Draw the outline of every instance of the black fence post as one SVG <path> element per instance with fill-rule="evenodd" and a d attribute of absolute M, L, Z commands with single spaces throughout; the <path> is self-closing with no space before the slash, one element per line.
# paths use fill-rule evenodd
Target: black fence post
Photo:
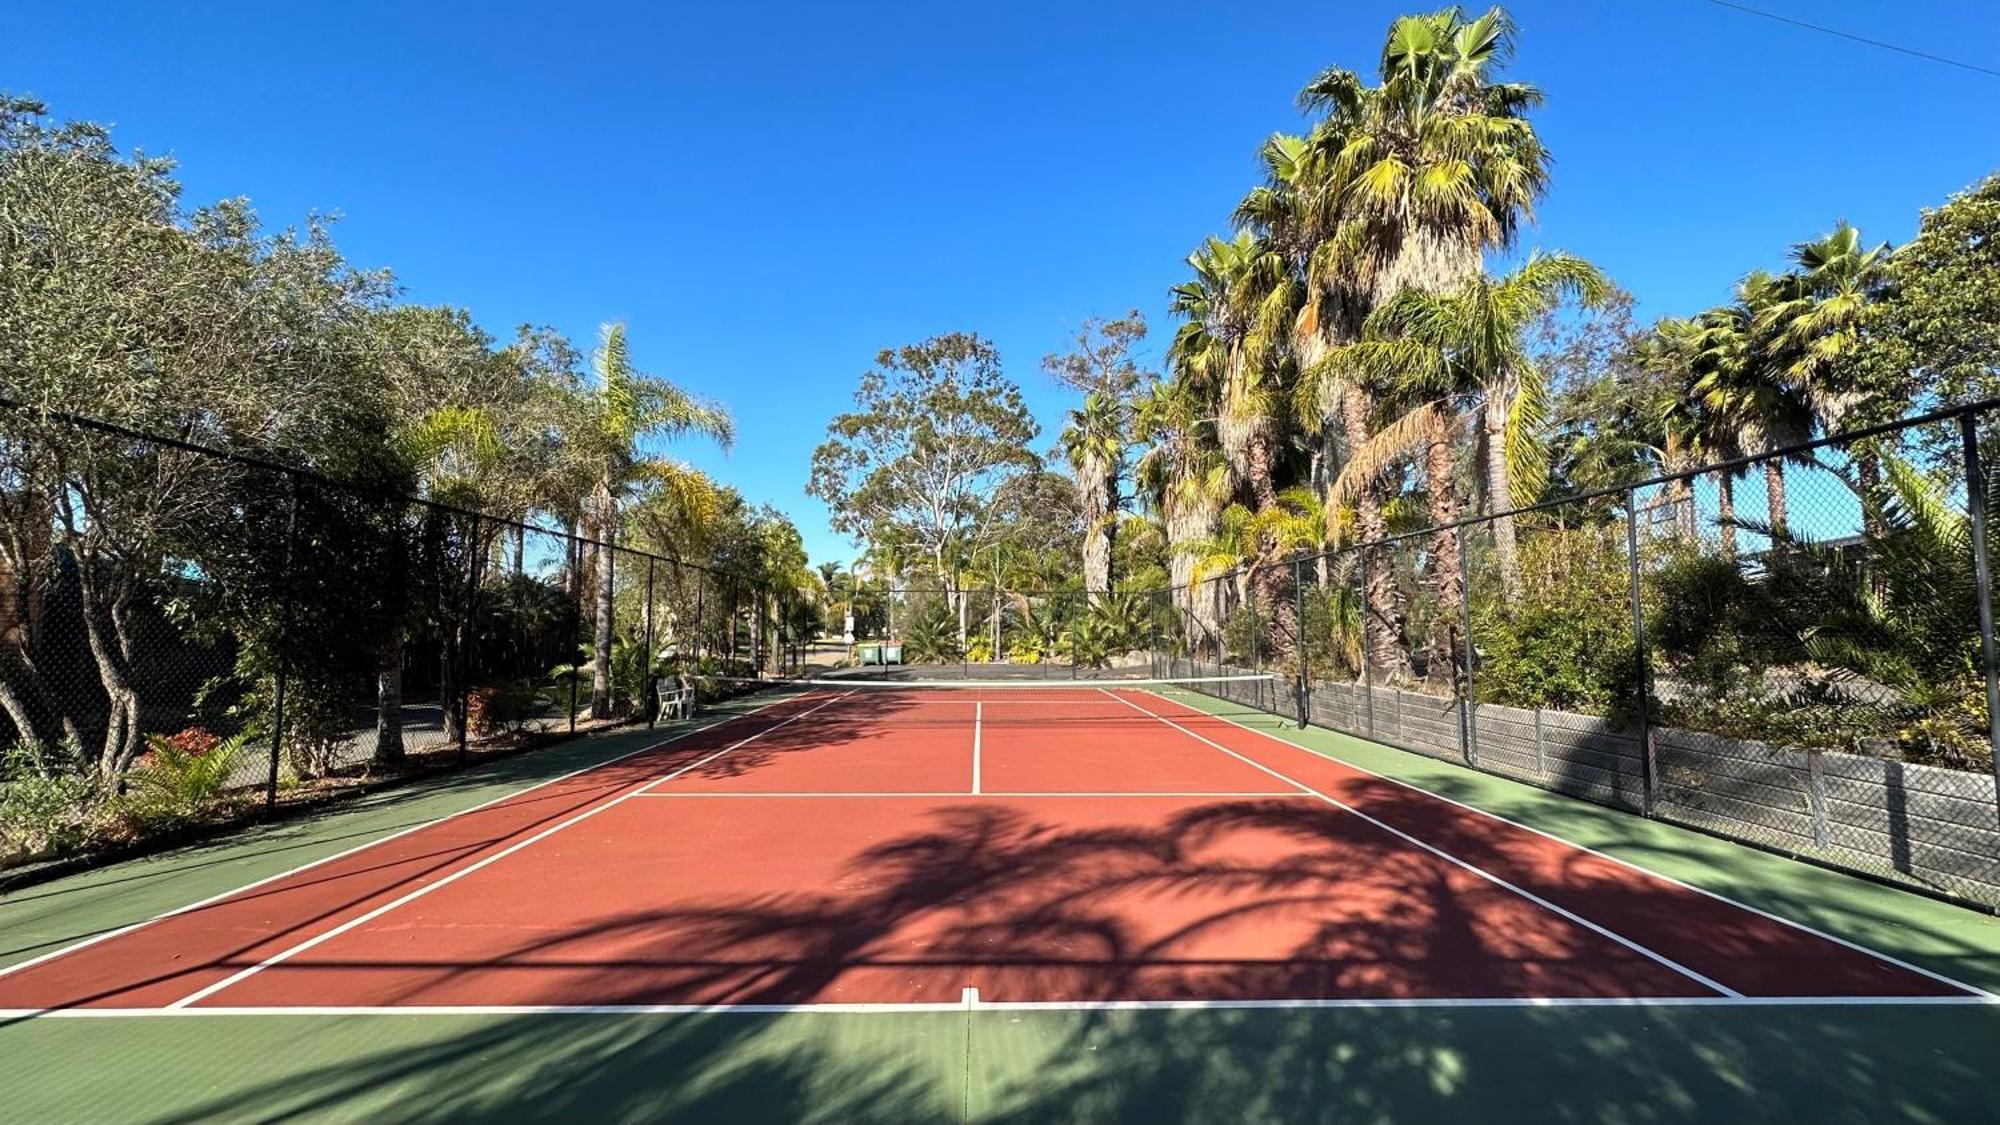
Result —
<path fill-rule="evenodd" d="M 572 625 L 569 658 L 571 669 L 568 709 L 568 732 L 575 734 L 579 684 L 583 667 L 581 647 L 583 576 L 583 546 L 581 538 L 572 532 L 570 539 L 570 570 Z"/>
<path fill-rule="evenodd" d="M 1996 646 L 1992 605 L 1986 523 L 1986 484 L 1975 416 L 1969 412 L 1959 417 L 1964 454 L 1969 517 L 1971 532 L 1976 592 L 1982 647 L 1982 658 L 1988 714 L 1989 749 L 1994 752 L 1995 783 L 2000 785 L 2000 661 L 1996 661 Z M 2000 817 L 2000 804 L 1996 804 L 1996 817 Z"/>
<path fill-rule="evenodd" d="M 1467 764 L 1477 767 L 1479 758 L 1476 715 L 1477 695 L 1474 674 L 1475 653 L 1472 634 L 1471 589 L 1469 578 L 1469 559 L 1471 538 L 1469 526 L 1458 531 L 1458 560 L 1462 641 L 1463 687 L 1460 704 L 1463 741 L 1462 749 Z"/>
<path fill-rule="evenodd" d="M 1656 790 L 1656 767 L 1650 717 L 1651 669 L 1643 617 L 1641 576 L 1637 529 L 1638 523 L 1637 488 L 1633 487 L 1626 492 L 1626 533 L 1629 575 L 1629 593 L 1635 649 L 1634 653 L 1637 700 L 1637 720 L 1641 754 L 1642 778 L 1641 810 L 1644 815 L 1653 816 Z"/>
<path fill-rule="evenodd" d="M 1372 609 L 1369 598 L 1369 549 L 1364 546 L 1357 552 L 1358 562 L 1359 595 L 1357 615 L 1361 635 L 1360 639 L 1365 730 L 1371 739 L 1375 733 L 1373 687 L 1373 656 L 1369 640 L 1370 616 Z"/>
<path fill-rule="evenodd" d="M 287 474 L 287 510 L 284 551 L 280 585 L 282 602 L 279 621 L 276 665 L 274 671 L 273 720 L 266 785 L 266 812 L 275 810 L 280 773 L 285 713 L 289 637 L 295 600 L 293 588 L 296 544 L 297 478 Z"/>
<path fill-rule="evenodd" d="M 472 515 L 466 543 L 466 565 L 464 594 L 461 604 L 456 657 L 457 685 L 457 757 L 462 764 L 468 756 L 470 679 L 471 675 L 470 650 L 474 633 L 478 576 L 481 552 L 481 519 L 476 515 Z"/>
<path fill-rule="evenodd" d="M 1295 621 L 1293 642 L 1295 647 L 1297 667 L 1297 721 L 1300 729 L 1306 728 L 1308 721 L 1310 696 L 1309 659 L 1305 611 L 1303 572 L 1303 559 L 1295 559 L 1293 564 Z"/>
<path fill-rule="evenodd" d="M 644 620 L 644 642 L 640 707 L 646 718 L 648 730 L 652 729 L 657 719 L 655 703 L 654 668 L 656 657 L 655 632 L 655 557 L 648 553 L 646 572 L 646 596 Z"/>

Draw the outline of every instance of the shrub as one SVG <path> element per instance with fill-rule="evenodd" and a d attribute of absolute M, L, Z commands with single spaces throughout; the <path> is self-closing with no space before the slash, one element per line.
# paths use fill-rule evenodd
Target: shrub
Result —
<path fill-rule="evenodd" d="M 0 862 L 29 858 L 75 848 L 91 837 L 101 817 L 104 792 L 93 771 L 83 762 L 80 750 L 72 745 L 51 746 L 22 741 L 0 754 Z"/>
<path fill-rule="evenodd" d="M 143 821 L 172 823 L 194 819 L 224 793 L 236 760 L 249 738 L 247 732 L 223 740 L 199 728 L 190 728 L 174 735 L 148 735 L 149 750 L 138 760 L 129 776 L 131 805 Z"/>
<path fill-rule="evenodd" d="M 517 732 L 540 713 L 547 704 L 547 698 L 528 680 L 508 680 L 494 684 L 470 689 L 467 700 L 467 720 L 470 731 L 481 737 Z"/>

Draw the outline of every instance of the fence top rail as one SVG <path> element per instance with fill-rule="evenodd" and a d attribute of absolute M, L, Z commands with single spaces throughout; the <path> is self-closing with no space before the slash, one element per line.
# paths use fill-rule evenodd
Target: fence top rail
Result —
<path fill-rule="evenodd" d="M 1938 410 L 1734 458 L 1709 463 L 1624 484 L 1613 485 L 1491 513 L 1474 515 L 1449 523 L 1383 536 L 1369 541 L 1325 551 L 1303 553 L 1281 561 L 1222 572 L 1199 579 L 1193 585 L 1232 578 L 1247 571 L 1252 573 L 1270 567 L 1288 567 L 1323 559 L 1332 559 L 1360 551 L 1492 523 L 1500 519 L 1530 514 L 1617 496 L 1630 496 L 1639 490 L 1698 478 L 1715 472 L 1732 472 L 1776 459 L 1795 457 L 1827 448 L 1849 445 L 1862 440 L 2000 409 L 2000 398 L 1989 398 Z"/>

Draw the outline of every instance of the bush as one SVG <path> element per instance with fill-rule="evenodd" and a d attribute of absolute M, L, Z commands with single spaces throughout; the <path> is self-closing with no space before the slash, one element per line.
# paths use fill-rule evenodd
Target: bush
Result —
<path fill-rule="evenodd" d="M 939 597 L 924 602 L 912 617 L 904 633 L 905 658 L 909 663 L 924 664 L 954 663 L 961 659 L 957 636 L 958 622 L 947 599 Z"/>
<path fill-rule="evenodd" d="M 9 747 L 0 758 L 0 862 L 12 862 L 71 849 L 89 840 L 101 819 L 104 793 L 93 771 L 84 763 L 79 749 L 73 745 L 49 746 L 25 742 Z"/>
<path fill-rule="evenodd" d="M 517 733 L 547 706 L 547 698 L 532 682 L 525 680 L 510 680 L 469 690 L 467 701 L 467 720 L 470 731 L 481 738 L 503 733 Z"/>
<path fill-rule="evenodd" d="M 1524 589 L 1512 606 L 1496 601 L 1475 608 L 1474 632 L 1479 695 L 1483 700 L 1517 706 L 1602 711 L 1633 701 L 1636 681 L 1628 567 L 1625 560 L 1622 533 L 1615 529 L 1586 527 L 1572 530 L 1542 529 L 1523 537 L 1520 555 Z"/>
<path fill-rule="evenodd" d="M 224 740 L 200 728 L 189 728 L 174 735 L 149 735 L 148 748 L 129 775 L 131 809 L 144 821 L 174 823 L 195 819 L 224 793 L 235 763 L 249 738 L 246 732 Z"/>

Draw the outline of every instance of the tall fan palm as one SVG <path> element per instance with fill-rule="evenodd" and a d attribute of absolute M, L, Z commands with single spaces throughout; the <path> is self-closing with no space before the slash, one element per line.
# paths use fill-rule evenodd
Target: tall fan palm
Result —
<path fill-rule="evenodd" d="M 1696 379 L 1690 391 L 1702 401 L 1712 446 L 1733 446 L 1739 456 L 1802 440 L 1812 429 L 1811 413 L 1797 387 L 1786 379 L 1769 333 L 1760 328 L 1760 318 L 1783 295 L 1781 280 L 1757 270 L 1738 283 L 1735 302 L 1700 314 L 1695 360 Z M 1769 526 L 1782 544 L 1789 526 L 1784 463 L 1779 457 L 1761 462 L 1765 477 Z"/>
<path fill-rule="evenodd" d="M 591 482 L 585 503 L 589 522 L 601 543 L 614 543 L 619 525 L 619 506 L 637 484 L 647 480 L 663 480 L 689 471 L 671 460 L 645 452 L 639 446 L 648 439 L 668 439 L 694 435 L 705 436 L 726 447 L 733 441 L 733 423 L 724 407 L 697 398 L 667 380 L 641 373 L 632 364 L 625 325 L 605 324 L 594 359 L 595 384 L 578 390 L 571 405 L 574 421 L 568 432 L 579 466 Z M 611 646 L 613 627 L 614 550 L 599 548 L 597 555 L 591 716 L 601 718 L 611 715 Z"/>
<path fill-rule="evenodd" d="M 1547 479 L 1547 452 L 1541 430 L 1547 413 L 1548 379 L 1524 346 L 1524 333 L 1539 318 L 1569 298 L 1594 306 L 1610 296 L 1610 283 L 1596 267 L 1575 256 L 1557 253 L 1532 256 L 1514 272 L 1497 280 L 1480 274 L 1452 290 L 1434 294 L 1408 290 L 1377 310 L 1368 319 L 1369 338 L 1343 349 L 1340 355 L 1354 367 L 1382 380 L 1399 382 L 1421 404 L 1415 409 L 1427 420 L 1443 416 L 1433 402 L 1472 404 L 1481 419 L 1488 512 L 1494 515 L 1495 550 L 1507 599 L 1516 600 L 1521 588 L 1514 521 L 1507 509 L 1536 501 Z M 1364 480 L 1379 478 L 1386 458 L 1406 456 L 1419 450 L 1383 447 L 1379 442 L 1356 454 L 1347 468 Z M 1432 426 L 1409 426 L 1394 430 L 1426 448 L 1447 439 Z"/>
<path fill-rule="evenodd" d="M 1282 359 L 1293 291 L 1284 260 L 1273 248 L 1246 231 L 1229 240 L 1212 236 L 1186 260 L 1196 276 L 1171 290 L 1170 309 L 1187 320 L 1175 334 L 1168 356 L 1175 369 L 1216 403 L 1215 431 L 1222 453 L 1259 508 L 1276 503 L 1276 467 L 1282 446 Z"/>
<path fill-rule="evenodd" d="M 1069 412 L 1060 439 L 1075 476 L 1081 513 L 1085 525 L 1083 558 L 1085 589 L 1093 605 L 1110 592 L 1116 518 L 1123 502 L 1118 489 L 1128 441 L 1126 411 L 1114 398 L 1101 392 L 1087 395 L 1081 408 Z"/>
<path fill-rule="evenodd" d="M 1834 433 L 1853 425 L 1884 421 L 1901 397 L 1897 387 L 1882 386 L 1883 379 L 1856 370 L 1856 359 L 1863 348 L 1869 320 L 1891 287 L 1890 252 L 1887 243 L 1865 248 L 1858 230 L 1844 221 L 1824 237 L 1793 247 L 1794 270 L 1783 279 L 1780 298 L 1761 312 L 1759 328 L 1773 343 L 1784 379 L 1801 396 L 1823 433 Z M 1878 488 L 1881 478 L 1881 455 L 1872 443 L 1863 442 L 1851 450 L 1859 491 L 1866 495 Z M 1872 540 L 1883 530 L 1874 508 L 1864 505 L 1864 529 Z"/>
<path fill-rule="evenodd" d="M 1134 438 L 1148 446 L 1135 468 L 1135 480 L 1164 525 L 1170 579 L 1192 621 L 1196 635 L 1213 635 L 1220 627 L 1219 607 L 1213 598 L 1199 596 L 1193 556 L 1183 547 L 1214 535 L 1221 513 L 1234 491 L 1234 478 L 1214 439 L 1214 424 L 1207 403 L 1187 379 L 1177 377 L 1155 383 L 1137 398 L 1134 416 Z"/>
<path fill-rule="evenodd" d="M 1351 508 L 1330 506 L 1327 498 L 1341 455 L 1366 446 L 1373 434 L 1377 387 L 1332 354 L 1357 339 L 1372 291 L 1362 226 L 1345 220 L 1339 208 L 1343 185 L 1336 178 L 1333 156 L 1342 148 L 1338 132 L 1351 124 L 1335 118 L 1318 122 L 1308 136 L 1274 134 L 1260 150 L 1266 181 L 1251 191 L 1236 209 L 1236 223 L 1254 232 L 1283 256 L 1300 284 L 1290 343 L 1299 372 L 1291 410 L 1306 434 L 1311 455 L 1310 481 L 1329 523 L 1323 534 L 1329 539 L 1348 534 L 1367 544 L 1387 534 L 1381 483 L 1373 480 L 1351 497 Z M 1368 548 L 1365 636 L 1371 663 L 1389 681 L 1409 678 L 1409 660 L 1402 642 L 1406 609 L 1402 590 L 1379 548 Z"/>

